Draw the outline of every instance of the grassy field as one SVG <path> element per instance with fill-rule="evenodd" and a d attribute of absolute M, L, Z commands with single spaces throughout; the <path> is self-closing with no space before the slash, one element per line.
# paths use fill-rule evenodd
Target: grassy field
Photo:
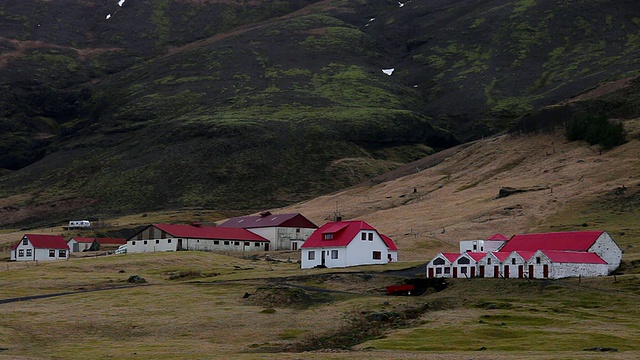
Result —
<path fill-rule="evenodd" d="M 583 350 L 595 347 L 615 347 L 617 352 L 607 353 L 607 358 L 630 359 L 640 356 L 639 324 L 640 275 L 632 275 L 580 280 L 541 281 L 481 279 L 452 281 L 446 290 L 413 297 L 388 297 L 383 287 L 403 280 L 383 273 L 384 266 L 353 268 L 339 272 L 328 269 L 300 270 L 297 263 L 249 260 L 217 254 L 196 252 L 119 255 L 26 265 L 14 263 L 0 267 L 0 300 L 22 296 L 64 292 L 73 293 L 49 298 L 0 303 L 0 358 L 106 359 L 111 358 L 169 359 L 240 358 L 324 359 L 417 358 L 453 359 L 462 357 L 494 359 L 520 358 L 549 359 L 599 358 L 602 354 Z M 147 284 L 131 285 L 126 281 L 133 274 L 147 279 Z M 401 262 L 396 268 L 415 265 Z"/>

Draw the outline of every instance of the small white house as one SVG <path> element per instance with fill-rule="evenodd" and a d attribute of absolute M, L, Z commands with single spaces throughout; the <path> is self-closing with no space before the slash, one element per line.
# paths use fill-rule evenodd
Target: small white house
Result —
<path fill-rule="evenodd" d="M 528 278 L 530 277 L 528 268 L 529 260 L 533 255 L 534 253 L 530 251 L 512 251 L 503 262 L 503 269 L 502 273 L 504 278 Z"/>
<path fill-rule="evenodd" d="M 457 253 L 439 253 L 426 265 L 427 273 L 427 277 L 432 278 L 449 278 L 453 277 L 452 265 L 461 255 Z"/>
<path fill-rule="evenodd" d="M 244 229 L 206 226 L 196 223 L 189 225 L 157 224 L 149 225 L 141 231 L 127 240 L 127 253 L 157 252 L 182 250 L 205 251 L 269 251 L 269 240 Z"/>
<path fill-rule="evenodd" d="M 77 252 L 88 251 L 91 247 L 93 243 L 95 238 L 81 237 L 73 237 L 66 243 L 69 247 L 71 252 Z"/>
<path fill-rule="evenodd" d="M 37 261 L 60 260 L 65 260 L 69 258 L 69 248 L 66 242 L 62 236 L 55 235 L 25 234 L 21 240 L 12 246 L 10 259 L 14 261 Z"/>
<path fill-rule="evenodd" d="M 299 249 L 301 244 L 318 228 L 315 224 L 299 213 L 276 214 L 266 211 L 258 215 L 246 216 L 232 218 L 219 225 L 221 227 L 239 228 L 248 230 L 260 236 L 269 240 L 271 245 L 271 250 L 295 250 Z"/>
<path fill-rule="evenodd" d="M 372 264 L 384 264 L 397 261 L 398 251 L 396 246 L 390 238 L 380 233 L 365 221 L 355 220 L 348 221 L 329 222 L 315 231 L 301 247 L 301 268 L 326 267 L 330 268 Z"/>

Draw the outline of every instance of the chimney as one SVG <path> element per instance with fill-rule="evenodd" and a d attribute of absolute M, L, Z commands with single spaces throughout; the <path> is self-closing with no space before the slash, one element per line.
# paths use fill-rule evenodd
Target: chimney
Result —
<path fill-rule="evenodd" d="M 338 222 L 342 221 L 342 216 L 337 216 L 336 219 L 337 223 Z"/>
<path fill-rule="evenodd" d="M 199 227 L 198 228 L 202 226 L 203 225 L 199 222 L 192 222 L 192 224 L 191 225 L 195 227 Z"/>
<path fill-rule="evenodd" d="M 271 212 L 269 211 L 263 211 L 265 212 L 261 212 L 260 215 L 262 217 L 266 217 L 271 215 Z"/>

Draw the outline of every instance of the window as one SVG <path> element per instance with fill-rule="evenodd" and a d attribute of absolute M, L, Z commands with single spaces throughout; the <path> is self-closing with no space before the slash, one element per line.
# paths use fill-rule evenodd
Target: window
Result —
<path fill-rule="evenodd" d="M 234 243 L 235 246 L 239 246 L 240 244 L 241 243 L 237 241 L 235 242 Z"/>
<path fill-rule="evenodd" d="M 32 249 L 26 249 L 26 256 L 32 256 Z"/>
<path fill-rule="evenodd" d="M 433 262 L 434 265 L 444 265 L 445 263 L 445 261 L 441 258 L 436 258 Z"/>
<path fill-rule="evenodd" d="M 23 245 L 28 245 L 28 240 L 29 239 L 25 238 L 23 240 Z"/>
<path fill-rule="evenodd" d="M 300 229 L 298 227 L 296 230 L 296 233 L 300 233 Z"/>
<path fill-rule="evenodd" d="M 436 268 L 435 270 L 436 274 L 442 274 L 442 268 Z"/>
<path fill-rule="evenodd" d="M 254 245 L 255 247 L 259 247 L 260 245 L 259 241 L 258 243 L 257 241 Z"/>
<path fill-rule="evenodd" d="M 487 258 L 487 264 L 490 265 L 491 265 L 491 258 Z"/>
<path fill-rule="evenodd" d="M 132 241 L 132 246 L 133 246 L 137 243 L 135 241 Z"/>
<path fill-rule="evenodd" d="M 143 244 L 146 245 L 147 245 L 148 241 L 146 240 L 144 240 Z"/>
<path fill-rule="evenodd" d="M 541 264 L 541 258 L 540 257 L 536 257 L 536 264 Z"/>
<path fill-rule="evenodd" d="M 213 244 L 214 242 L 214 245 L 219 245 L 219 241 L 218 240 L 214 240 Z"/>
<path fill-rule="evenodd" d="M 19 249 L 18 254 L 19 257 L 23 257 L 24 255 L 24 249 Z"/>
<path fill-rule="evenodd" d="M 173 241 L 170 239 L 168 239 L 168 243 L 171 243 Z"/>
<path fill-rule="evenodd" d="M 516 264 L 516 260 L 514 257 L 511 262 L 514 266 Z"/>
<path fill-rule="evenodd" d="M 156 244 L 159 244 L 159 240 L 157 238 L 155 241 Z"/>
<path fill-rule="evenodd" d="M 49 250 L 49 257 L 55 257 L 55 250 Z"/>
<path fill-rule="evenodd" d="M 228 241 L 224 241 L 224 245 L 230 245 L 230 242 Z"/>
<path fill-rule="evenodd" d="M 329 240 L 333 239 L 333 234 L 331 233 L 327 234 L 324 234 L 324 238 L 325 240 Z"/>
<path fill-rule="evenodd" d="M 367 237 L 367 234 L 364 232 L 362 232 L 361 235 L 361 240 L 366 241 Z"/>
<path fill-rule="evenodd" d="M 462 274 L 466 274 L 467 272 L 467 267 L 461 267 L 460 269 L 460 273 Z"/>
<path fill-rule="evenodd" d="M 452 268 L 448 267 L 445 267 L 444 269 L 444 273 L 446 274 L 450 274 L 450 269 Z"/>
<path fill-rule="evenodd" d="M 294 242 L 292 242 L 292 250 L 297 250 L 298 248 L 298 243 Z"/>
<path fill-rule="evenodd" d="M 476 251 L 477 249 L 477 245 L 475 244 L 473 244 L 473 250 Z"/>
<path fill-rule="evenodd" d="M 309 251 L 308 254 L 308 260 L 315 260 L 315 251 Z"/>
<path fill-rule="evenodd" d="M 368 239 L 369 241 L 373 241 L 373 233 L 368 233 Z"/>
<path fill-rule="evenodd" d="M 470 260 L 468 258 L 464 257 L 460 258 L 457 262 L 459 264 L 470 264 Z"/>
<path fill-rule="evenodd" d="M 338 250 L 331 250 L 331 259 L 338 259 Z"/>
<path fill-rule="evenodd" d="M 59 257 L 66 257 L 66 250 L 59 250 Z"/>
<path fill-rule="evenodd" d="M 376 260 L 380 260 L 381 258 L 381 252 L 379 251 L 373 251 L 373 259 Z"/>
<path fill-rule="evenodd" d="M 244 242 L 244 246 L 250 246 L 250 243 L 248 242 Z"/>

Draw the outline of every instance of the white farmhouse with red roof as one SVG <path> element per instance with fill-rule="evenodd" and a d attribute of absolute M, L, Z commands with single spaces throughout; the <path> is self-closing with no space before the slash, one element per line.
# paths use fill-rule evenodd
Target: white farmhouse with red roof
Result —
<path fill-rule="evenodd" d="M 271 244 L 271 250 L 297 250 L 299 245 L 303 243 L 318 227 L 315 224 L 299 213 L 276 214 L 266 211 L 259 215 L 245 216 L 231 218 L 218 226 L 225 227 L 240 228 L 248 230 L 269 240 Z"/>
<path fill-rule="evenodd" d="M 348 221 L 329 222 L 315 231 L 301 247 L 301 269 L 322 266 L 330 268 L 372 264 L 384 264 L 397 260 L 397 247 L 390 238 L 380 233 L 365 221 L 356 220 Z"/>
<path fill-rule="evenodd" d="M 454 259 L 452 253 L 440 253 L 427 264 L 427 277 L 476 277 L 529 278 L 546 278 L 555 279 L 569 277 L 579 277 L 602 276 L 610 274 L 618 268 L 622 255 L 622 251 L 606 231 L 584 231 L 582 232 L 560 232 L 527 234 L 515 235 L 507 241 L 496 251 L 491 251 L 484 253 L 479 253 L 471 251 L 463 252 Z M 461 249 L 466 248 L 461 245 Z"/>
<path fill-rule="evenodd" d="M 204 251 L 262 251 L 269 250 L 269 240 L 244 229 L 223 227 L 204 226 L 196 223 L 189 225 L 157 224 L 153 224 L 146 227 L 141 231 L 127 240 L 127 253 L 155 252 L 185 250 Z"/>
<path fill-rule="evenodd" d="M 65 260 L 69 258 L 69 248 L 66 242 L 62 236 L 55 235 L 25 234 L 21 240 L 12 246 L 10 259 L 14 261 L 35 261 L 58 260 Z"/>

